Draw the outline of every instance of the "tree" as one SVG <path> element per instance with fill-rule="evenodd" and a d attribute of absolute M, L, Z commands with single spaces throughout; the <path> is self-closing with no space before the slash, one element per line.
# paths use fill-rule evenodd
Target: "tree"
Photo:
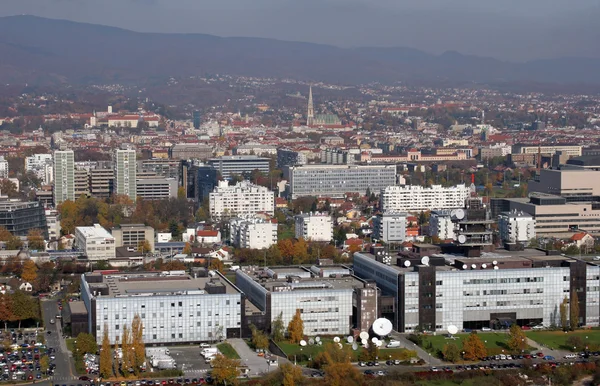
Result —
<path fill-rule="evenodd" d="M 563 300 L 560 305 L 560 320 L 563 331 L 567 330 L 569 326 L 568 325 L 568 298 L 565 296 Z"/>
<path fill-rule="evenodd" d="M 326 385 L 331 386 L 340 386 L 363 385 L 363 377 L 353 365 L 349 362 L 338 362 L 329 364 L 324 367 Z"/>
<path fill-rule="evenodd" d="M 45 355 L 40 358 L 40 369 L 42 373 L 46 373 L 48 371 L 49 367 L 49 359 L 47 355 Z"/>
<path fill-rule="evenodd" d="M 268 349 L 269 345 L 269 341 L 268 337 L 263 331 L 259 330 L 252 324 L 251 323 L 250 327 L 252 335 L 251 341 L 255 349 L 266 350 Z"/>
<path fill-rule="evenodd" d="M 22 249 L 23 245 L 23 243 L 19 237 L 17 236 L 11 236 L 6 242 L 6 249 L 9 250 L 18 250 Z"/>
<path fill-rule="evenodd" d="M 481 340 L 476 332 L 472 332 L 464 341 L 463 345 L 464 359 L 468 360 L 473 361 L 479 360 L 483 358 L 487 355 L 487 351 L 485 345 Z"/>
<path fill-rule="evenodd" d="M 284 339 L 285 331 L 285 325 L 284 327 L 282 312 L 280 312 L 276 319 L 272 322 L 271 327 L 271 336 L 273 340 L 277 343 L 282 341 Z"/>
<path fill-rule="evenodd" d="M 183 249 L 182 253 L 186 255 L 191 255 L 192 253 L 192 245 L 188 242 L 186 242 Z"/>
<path fill-rule="evenodd" d="M 138 252 L 147 253 L 152 252 L 151 250 L 151 246 L 148 240 L 138 241 L 137 250 Z"/>
<path fill-rule="evenodd" d="M 5 242 L 9 240 L 12 236 L 12 235 L 5 227 L 1 226 L 0 227 L 0 241 L 4 241 Z"/>
<path fill-rule="evenodd" d="M 45 249 L 45 243 L 44 238 L 42 232 L 38 229 L 33 229 L 29 230 L 27 235 L 28 247 L 31 250 L 39 250 L 44 251 Z"/>
<path fill-rule="evenodd" d="M 296 309 L 296 312 L 294 316 L 291 320 L 288 325 L 288 336 L 291 343 L 299 343 L 303 339 L 304 335 L 303 331 L 304 327 L 302 318 L 301 317 L 300 309 Z"/>
<path fill-rule="evenodd" d="M 571 293 L 570 306 L 570 316 L 569 314 L 570 326 L 571 330 L 575 330 L 579 327 L 580 315 L 580 310 L 578 296 L 576 291 L 572 291 Z"/>
<path fill-rule="evenodd" d="M 76 344 L 77 352 L 81 355 L 85 355 L 83 354 L 90 353 L 95 354 L 98 350 L 98 346 L 95 339 L 91 334 L 85 333 L 80 333 L 76 339 Z"/>
<path fill-rule="evenodd" d="M 100 374 L 104 379 L 112 377 L 113 373 L 113 361 L 112 359 L 110 342 L 108 332 L 108 326 L 105 322 L 102 343 L 100 354 L 100 361 L 99 368 Z"/>
<path fill-rule="evenodd" d="M 510 326 L 508 345 L 510 349 L 516 352 L 520 352 L 528 347 L 526 334 L 522 331 L 521 327 L 515 323 Z"/>
<path fill-rule="evenodd" d="M 36 265 L 33 261 L 34 260 L 27 260 L 23 265 L 23 269 L 21 275 L 21 279 L 27 282 L 32 284 L 36 281 L 37 277 L 37 273 L 38 269 Z"/>
<path fill-rule="evenodd" d="M 301 367 L 293 365 L 290 363 L 284 363 L 286 364 L 280 365 L 280 369 L 282 373 L 283 378 L 282 383 L 283 386 L 294 386 L 303 380 L 302 369 Z"/>
<path fill-rule="evenodd" d="M 0 318 L 4 323 L 4 327 L 7 331 L 7 325 L 9 321 L 15 320 L 14 313 L 13 315 L 12 309 L 13 309 L 11 296 L 7 293 L 3 294 L 0 293 Z"/>
<path fill-rule="evenodd" d="M 134 359 L 133 360 L 134 370 L 135 374 L 139 374 L 140 369 L 146 359 L 145 354 L 145 344 L 143 340 L 143 329 L 144 331 L 143 323 L 139 315 L 135 314 L 131 327 L 131 332 L 133 355 Z"/>
<path fill-rule="evenodd" d="M 131 338 L 129 330 L 126 324 L 122 327 L 121 344 L 121 349 L 122 353 L 121 364 L 121 372 L 126 378 L 130 373 L 129 369 L 133 367 L 131 366 L 132 362 L 132 351 Z"/>
<path fill-rule="evenodd" d="M 231 359 L 226 357 L 220 353 L 217 353 L 211 363 L 212 367 L 212 376 L 216 383 L 217 384 L 234 385 L 238 383 L 237 380 L 240 374 L 240 361 L 235 359 Z"/>
<path fill-rule="evenodd" d="M 455 362 L 459 361 L 460 359 L 460 350 L 458 346 L 454 343 L 449 343 L 444 346 L 443 351 L 443 356 L 446 361 Z"/>
<path fill-rule="evenodd" d="M 223 274 L 225 273 L 225 269 L 224 264 L 222 261 L 217 258 L 211 258 L 210 263 L 208 269 L 210 270 L 217 271 Z"/>
<path fill-rule="evenodd" d="M 15 320 L 19 322 L 18 328 L 21 329 L 21 322 L 25 320 L 39 318 L 39 304 L 38 300 L 33 298 L 24 292 L 18 290 L 13 293 L 11 297 L 12 303 L 12 314 Z"/>
<path fill-rule="evenodd" d="M 583 350 L 585 345 L 582 338 L 576 335 L 571 335 L 567 338 L 566 343 L 569 348 L 571 348 L 572 347 L 574 351 Z"/>
<path fill-rule="evenodd" d="M 294 245 L 293 249 L 292 262 L 294 265 L 299 264 L 303 264 L 307 263 L 309 258 L 308 251 L 308 245 L 306 241 L 300 237 Z"/>

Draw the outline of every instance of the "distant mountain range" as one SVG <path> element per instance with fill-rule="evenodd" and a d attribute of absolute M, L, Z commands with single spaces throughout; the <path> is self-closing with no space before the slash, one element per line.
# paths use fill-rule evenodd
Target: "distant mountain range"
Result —
<path fill-rule="evenodd" d="M 88 83 L 123 83 L 164 78 L 170 76 L 183 76 L 213 74 L 225 74 L 264 77 L 286 77 L 305 80 L 324 81 L 353 84 L 374 81 L 388 82 L 401 81 L 504 82 L 540 82 L 600 84 L 600 59 L 582 58 L 564 58 L 537 60 L 525 63 L 512 63 L 490 58 L 464 55 L 454 52 L 434 55 L 410 48 L 381 48 L 369 47 L 348 49 L 325 45 L 256 38 L 225 38 L 202 34 L 173 34 L 139 33 L 117 28 L 30 16 L 0 17 L 0 82 L 52 83 L 57 82 Z"/>

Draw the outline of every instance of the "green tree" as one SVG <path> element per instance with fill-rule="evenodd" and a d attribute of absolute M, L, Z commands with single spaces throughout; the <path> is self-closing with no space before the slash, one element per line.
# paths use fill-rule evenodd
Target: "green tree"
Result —
<path fill-rule="evenodd" d="M 80 333 L 76 339 L 76 344 L 77 352 L 81 355 L 88 353 L 95 354 L 98 350 L 98 346 L 95 339 L 91 334 L 85 333 Z"/>
<path fill-rule="evenodd" d="M 152 252 L 151 250 L 151 246 L 148 240 L 138 241 L 137 250 L 138 252 L 147 253 Z"/>
<path fill-rule="evenodd" d="M 10 294 L 6 293 L 0 293 L 0 320 L 3 321 L 5 330 L 7 330 L 7 326 L 9 321 L 15 320 L 15 317 L 13 313 L 12 298 Z M 5 336 L 9 336 L 8 334 Z"/>
<path fill-rule="evenodd" d="M 579 327 L 580 317 L 580 310 L 578 296 L 576 291 L 572 291 L 571 293 L 570 306 L 570 319 L 569 317 L 570 322 L 570 326 L 571 330 L 575 330 Z"/>
<path fill-rule="evenodd" d="M 259 330 L 252 323 L 250 326 L 252 336 L 251 341 L 253 345 L 256 349 L 267 350 L 269 346 L 269 341 L 268 337 L 264 332 Z"/>
<path fill-rule="evenodd" d="M 17 236 L 11 236 L 6 242 L 6 249 L 9 250 L 19 250 L 23 248 L 23 243 L 21 239 Z"/>
<path fill-rule="evenodd" d="M 303 333 L 304 328 L 303 321 L 301 317 L 300 309 L 297 309 L 295 314 L 288 324 L 288 336 L 291 343 L 298 343 L 302 340 L 304 336 L 304 331 Z"/>
<path fill-rule="evenodd" d="M 464 340 L 463 345 L 464 359 L 472 361 L 476 361 L 482 359 L 487 355 L 487 350 L 484 344 L 481 340 L 476 332 L 473 332 Z"/>
<path fill-rule="evenodd" d="M 563 331 L 567 330 L 569 326 L 568 321 L 568 303 L 569 301 L 566 295 L 560 305 L 560 320 Z"/>
<path fill-rule="evenodd" d="M 240 372 L 239 368 L 240 366 L 240 361 L 235 359 L 230 359 L 219 353 L 214 357 L 211 363 L 212 367 L 212 376 L 216 384 L 233 385 L 237 385 Z"/>
<path fill-rule="evenodd" d="M 576 335 L 571 335 L 567 338 L 566 343 L 570 350 L 572 347 L 574 352 L 575 351 L 583 350 L 585 345 L 582 338 Z"/>
<path fill-rule="evenodd" d="M 454 343 L 449 343 L 444 346 L 443 351 L 443 356 L 446 361 L 452 362 L 454 363 L 459 361 L 460 359 L 460 350 L 458 346 Z"/>
<path fill-rule="evenodd" d="M 47 355 L 43 355 L 40 359 L 40 369 L 42 373 L 46 373 L 48 371 L 49 367 L 49 359 Z"/>
<path fill-rule="evenodd" d="M 280 313 L 271 324 L 271 336 L 274 341 L 278 343 L 279 342 L 283 341 L 285 337 L 285 327 L 284 325 L 282 312 L 280 312 Z"/>
<path fill-rule="evenodd" d="M 22 291 L 18 290 L 11 295 L 12 314 L 15 320 L 19 322 L 18 327 L 21 330 L 21 322 L 30 319 L 34 319 L 39 318 L 39 304 L 38 300 L 33 298 L 29 295 Z"/>
<path fill-rule="evenodd" d="M 100 362 L 99 367 L 100 375 L 105 379 L 109 378 L 113 376 L 113 358 L 111 354 L 111 347 L 108 332 L 108 325 L 105 323 L 104 327 L 102 343 L 100 354 Z"/>
<path fill-rule="evenodd" d="M 520 352 L 528 347 L 526 334 L 522 331 L 521 327 L 514 323 L 510 327 L 508 344 L 509 348 L 515 352 Z"/>

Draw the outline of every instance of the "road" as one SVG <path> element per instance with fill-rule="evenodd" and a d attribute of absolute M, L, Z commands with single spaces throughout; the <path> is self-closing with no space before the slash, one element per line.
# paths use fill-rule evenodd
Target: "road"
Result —
<path fill-rule="evenodd" d="M 241 363 L 249 368 L 251 377 L 256 377 L 277 369 L 278 365 L 269 365 L 266 359 L 257 355 L 246 343 L 243 339 L 228 339 L 228 343 L 236 350 L 241 359 Z M 279 363 L 282 363 L 283 359 L 279 357 Z"/>
<path fill-rule="evenodd" d="M 51 331 L 50 335 L 45 331 L 46 346 L 51 347 L 56 349 L 56 358 L 54 361 L 56 368 L 54 374 L 51 378 L 54 384 L 59 384 L 67 383 L 77 380 L 77 378 L 72 359 L 71 354 L 67 349 L 65 339 L 63 339 L 61 331 L 62 319 L 56 319 L 55 317 L 59 312 L 56 299 L 44 299 L 41 301 L 42 315 L 47 331 Z M 55 319 L 56 323 L 51 325 L 50 321 L 51 319 Z"/>

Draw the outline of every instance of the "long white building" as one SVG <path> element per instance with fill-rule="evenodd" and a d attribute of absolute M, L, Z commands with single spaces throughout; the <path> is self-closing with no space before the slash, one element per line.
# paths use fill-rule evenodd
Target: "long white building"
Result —
<path fill-rule="evenodd" d="M 535 229 L 536 223 L 533 217 L 527 213 L 514 210 L 510 212 L 502 212 L 498 218 L 498 230 L 500 235 L 500 239 L 504 242 L 511 243 L 523 243 L 528 244 L 529 241 L 537 235 Z"/>
<path fill-rule="evenodd" d="M 278 224 L 275 222 L 268 221 L 258 218 L 247 219 L 237 218 L 229 221 L 230 229 L 230 236 L 232 244 L 239 248 L 261 249 L 265 249 L 277 243 L 277 230 Z"/>
<path fill-rule="evenodd" d="M 75 247 L 86 255 L 88 259 L 94 261 L 101 260 L 114 259 L 116 255 L 115 244 L 115 239 L 105 228 L 98 224 L 94 224 L 93 226 L 83 226 L 75 228 Z"/>
<path fill-rule="evenodd" d="M 429 188 L 421 186 L 412 185 L 400 186 L 389 186 L 381 190 L 380 200 L 381 204 L 381 210 L 384 212 L 390 211 L 401 212 L 411 212 L 427 210 L 433 210 L 459 208 L 464 207 L 464 203 L 470 194 L 470 188 L 462 184 L 446 188 L 439 185 L 433 185 Z"/>
<path fill-rule="evenodd" d="M 304 238 L 305 240 L 309 240 L 321 242 L 330 242 L 333 238 L 333 221 L 331 216 L 327 213 L 307 213 L 303 214 L 295 215 L 295 238 Z"/>
<path fill-rule="evenodd" d="M 54 177 L 53 168 L 53 158 L 52 154 L 34 154 L 25 158 L 25 171 L 34 173 L 36 177 L 40 179 L 44 185 L 48 185 L 52 183 Z"/>
<path fill-rule="evenodd" d="M 248 181 L 242 181 L 233 186 L 229 186 L 227 181 L 220 181 L 218 185 L 213 192 L 209 194 L 209 208 L 210 216 L 216 220 L 233 217 L 247 217 L 252 216 L 258 213 L 266 213 L 274 216 L 274 202 L 275 198 L 274 193 L 265 187 L 253 184 Z"/>

